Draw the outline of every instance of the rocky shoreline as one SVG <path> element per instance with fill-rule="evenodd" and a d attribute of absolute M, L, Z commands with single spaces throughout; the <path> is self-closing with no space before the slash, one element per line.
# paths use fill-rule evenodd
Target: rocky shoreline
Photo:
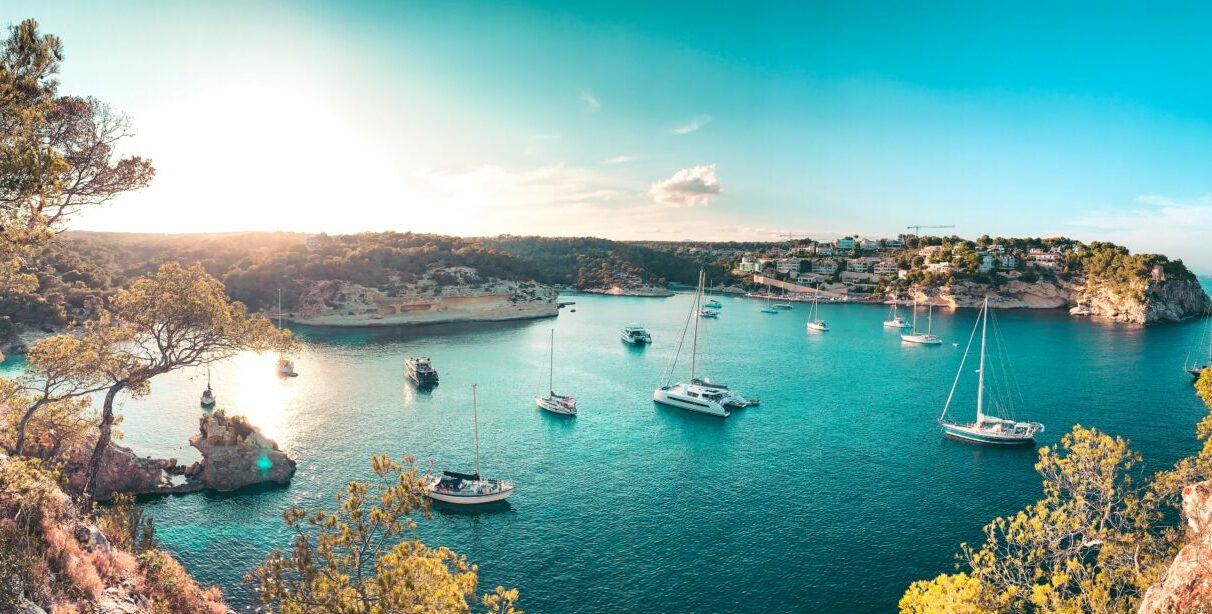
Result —
<path fill-rule="evenodd" d="M 662 298 L 674 296 L 675 293 L 666 289 L 655 287 L 632 287 L 626 288 L 619 286 L 615 286 L 608 288 L 586 288 L 579 291 L 586 293 L 613 296 L 643 297 Z"/>

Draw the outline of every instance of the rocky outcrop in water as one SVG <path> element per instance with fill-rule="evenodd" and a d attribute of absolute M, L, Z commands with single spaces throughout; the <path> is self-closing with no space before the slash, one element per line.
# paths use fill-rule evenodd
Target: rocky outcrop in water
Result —
<path fill-rule="evenodd" d="M 181 472 L 176 459 L 160 459 L 149 457 L 139 457 L 129 448 L 111 443 L 105 450 L 99 468 L 95 496 L 99 500 L 107 500 L 117 493 L 141 494 L 194 492 L 203 488 L 201 484 L 184 483 L 172 484 L 171 474 Z M 72 489 L 78 492 L 83 490 L 91 448 L 91 444 L 86 448 L 72 454 L 65 468 Z"/>
<path fill-rule="evenodd" d="M 185 475 L 200 481 L 207 488 L 222 491 L 230 491 L 256 484 L 267 482 L 282 484 L 288 483 L 295 473 L 296 463 L 280 450 L 275 442 L 265 437 L 241 416 L 228 416 L 221 410 L 202 416 L 200 423 L 200 432 L 190 439 L 190 444 L 202 454 L 203 460 L 185 470 Z"/>
<path fill-rule="evenodd" d="M 1164 614 L 1184 612 L 1212 612 L 1212 482 L 1202 482 L 1184 487 L 1182 506 L 1188 529 L 1188 543 L 1179 552 L 1159 582 L 1146 592 L 1139 609 L 1139 614 Z"/>

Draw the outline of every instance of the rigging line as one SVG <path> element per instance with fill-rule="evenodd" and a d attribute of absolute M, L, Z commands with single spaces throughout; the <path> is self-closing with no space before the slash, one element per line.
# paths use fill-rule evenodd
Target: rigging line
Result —
<path fill-rule="evenodd" d="M 943 423 L 950 405 L 954 396 L 961 375 L 972 345 L 976 331 L 979 326 L 980 319 L 978 317 L 974 326 L 966 347 L 965 352 L 958 369 L 942 413 L 937 421 Z"/>
<path fill-rule="evenodd" d="M 688 331 L 691 317 L 694 315 L 693 304 L 692 309 L 688 315 L 676 350 L 665 372 L 662 376 L 666 386 L 670 385 L 676 367 L 677 361 L 684 343 L 685 337 Z"/>
<path fill-rule="evenodd" d="M 1003 364 L 1002 373 L 1007 401 L 1008 418 L 1015 419 L 1014 414 L 1016 407 L 1025 407 L 1026 403 L 1019 380 L 1016 376 L 1011 356 L 1007 346 L 1007 336 L 1003 333 L 999 323 L 995 318 L 995 334 L 999 348 L 999 359 Z"/>

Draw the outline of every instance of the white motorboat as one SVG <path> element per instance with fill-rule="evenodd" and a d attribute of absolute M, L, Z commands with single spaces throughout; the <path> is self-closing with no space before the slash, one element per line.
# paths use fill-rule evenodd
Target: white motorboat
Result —
<path fill-rule="evenodd" d="M 444 471 L 439 475 L 426 476 L 423 481 L 426 495 L 432 499 L 450 504 L 467 505 L 490 503 L 507 499 L 512 493 L 516 485 L 513 481 L 485 478 L 481 477 L 478 431 L 478 406 L 476 396 L 476 386 L 473 384 L 473 427 L 475 446 L 475 472 L 471 474 Z"/>
<path fill-rule="evenodd" d="M 718 318 L 720 312 L 710 309 L 704 308 L 699 310 L 699 316 L 703 318 Z"/>
<path fill-rule="evenodd" d="M 548 389 L 549 393 L 545 396 L 536 396 L 535 403 L 539 408 L 556 414 L 576 416 L 577 412 L 576 399 L 570 396 L 560 395 L 554 392 L 553 378 L 554 374 L 554 329 L 552 329 L 549 350 L 549 376 Z"/>
<path fill-rule="evenodd" d="M 704 303 L 704 307 L 717 310 L 722 308 L 722 304 L 717 300 L 713 299 Z"/>
<path fill-rule="evenodd" d="M 404 363 L 406 377 L 419 387 L 427 387 L 439 385 L 439 374 L 433 366 L 431 359 L 427 357 L 409 357 Z"/>
<path fill-rule="evenodd" d="M 776 303 L 771 306 L 775 309 L 782 310 L 789 310 L 793 309 L 793 304 L 786 302 Z"/>
<path fill-rule="evenodd" d="M 696 376 L 698 337 L 698 318 L 693 316 L 701 309 L 704 287 L 704 272 L 700 271 L 699 286 L 686 321 L 677 350 L 665 374 L 665 384 L 653 391 L 653 402 L 668 406 L 725 418 L 730 415 L 727 407 L 743 407 L 755 404 L 726 386 L 715 384 L 706 378 L 700 379 Z M 694 322 L 692 341 L 690 352 L 690 377 L 687 382 L 671 383 L 685 338 L 690 329 L 691 320 Z"/>
<path fill-rule="evenodd" d="M 638 345 L 651 344 L 653 341 L 651 335 L 646 327 L 641 324 L 632 323 L 621 329 L 620 334 L 621 339 L 625 342 L 634 345 Z"/>
<path fill-rule="evenodd" d="M 1006 418 L 987 415 L 985 405 L 986 383 L 986 342 L 989 310 L 987 297 L 976 326 L 975 325 L 939 422 L 948 437 L 979 443 L 1010 445 L 1033 444 L 1035 435 L 1044 431 L 1043 424 L 1036 422 L 1022 422 Z M 975 336 L 977 325 L 981 331 L 980 360 L 978 375 L 975 422 L 963 424 L 946 421 L 947 413 L 954 396 Z M 1008 415 L 1011 409 L 1010 400 L 1015 396 L 1004 390 L 1003 400 L 994 399 L 994 409 Z M 1008 374 L 1003 373 L 997 381 L 1009 382 Z M 998 365 L 1009 364 L 1005 361 L 998 361 Z"/>
<path fill-rule="evenodd" d="M 916 302 L 914 304 L 912 330 L 909 334 L 901 333 L 901 339 L 905 342 L 926 345 L 941 345 L 942 341 L 940 337 L 932 333 L 932 305 L 928 305 L 928 322 L 926 332 L 919 332 L 917 328 L 917 307 Z"/>

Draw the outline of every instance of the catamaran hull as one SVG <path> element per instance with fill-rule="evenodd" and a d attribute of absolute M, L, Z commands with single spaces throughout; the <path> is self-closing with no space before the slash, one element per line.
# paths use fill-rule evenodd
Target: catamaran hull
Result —
<path fill-rule="evenodd" d="M 536 397 L 535 402 L 537 407 L 555 414 L 575 416 L 577 415 L 577 410 L 557 403 L 553 403 L 542 397 Z"/>
<path fill-rule="evenodd" d="M 944 434 L 948 437 L 978 443 L 1001 445 L 1031 445 L 1035 444 L 1034 435 L 1015 435 L 1009 434 L 1001 435 L 976 431 L 968 427 L 948 425 L 944 425 Z"/>
<path fill-rule="evenodd" d="M 653 400 L 657 403 L 676 408 L 719 417 L 728 417 L 730 414 L 723 406 L 717 403 L 697 400 L 696 401 L 684 400 L 663 390 L 658 390 L 654 391 Z"/>
<path fill-rule="evenodd" d="M 431 499 L 442 502 L 459 505 L 473 505 L 489 503 L 505 500 L 512 494 L 512 489 L 504 491 L 486 494 L 468 494 L 464 495 L 444 493 L 439 493 L 434 491 L 430 491 L 426 493 Z"/>

